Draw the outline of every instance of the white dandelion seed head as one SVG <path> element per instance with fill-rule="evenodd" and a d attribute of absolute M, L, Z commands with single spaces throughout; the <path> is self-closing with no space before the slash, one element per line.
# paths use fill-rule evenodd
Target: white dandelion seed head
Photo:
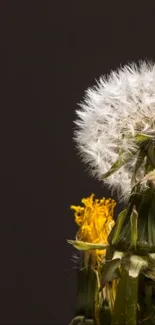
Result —
<path fill-rule="evenodd" d="M 87 90 L 85 96 L 83 103 L 80 104 L 80 108 L 76 111 L 77 115 L 75 135 L 76 144 L 84 162 L 88 164 L 92 175 L 96 177 L 100 180 L 103 180 L 103 174 L 106 173 L 117 159 L 120 149 L 124 149 L 125 155 L 134 150 L 136 154 L 131 161 L 103 181 L 109 185 L 112 191 L 117 190 L 118 197 L 120 201 L 126 201 L 131 191 L 131 180 L 133 168 L 136 159 L 137 145 L 132 138 L 128 139 L 123 136 L 129 133 L 133 135 L 140 132 L 142 133 L 148 130 L 151 132 L 155 130 L 155 64 L 144 62 L 140 62 L 138 65 L 134 64 L 130 64 L 123 67 L 114 72 L 112 71 L 108 77 L 101 76 L 99 80 L 95 86 Z M 141 177 L 144 176 L 141 168 Z"/>

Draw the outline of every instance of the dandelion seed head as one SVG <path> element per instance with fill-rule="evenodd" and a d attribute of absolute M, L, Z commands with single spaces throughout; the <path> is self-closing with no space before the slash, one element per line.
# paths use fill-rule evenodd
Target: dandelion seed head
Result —
<path fill-rule="evenodd" d="M 83 160 L 89 167 L 91 174 L 102 181 L 104 175 L 111 167 L 118 157 L 120 150 L 123 150 L 125 156 L 134 151 L 135 155 L 131 161 L 122 167 L 112 175 L 105 179 L 104 183 L 110 186 L 113 192 L 116 190 L 120 201 L 126 201 L 131 191 L 131 179 L 134 165 L 137 158 L 138 147 L 133 138 L 128 138 L 126 134 L 130 134 L 134 137 L 137 133 L 150 132 L 155 131 L 155 64 L 148 62 L 141 62 L 137 65 L 133 63 L 120 68 L 116 71 L 112 71 L 108 77 L 101 76 L 96 85 L 86 90 L 84 99 L 76 113 L 77 114 L 75 134 L 75 142 Z"/>

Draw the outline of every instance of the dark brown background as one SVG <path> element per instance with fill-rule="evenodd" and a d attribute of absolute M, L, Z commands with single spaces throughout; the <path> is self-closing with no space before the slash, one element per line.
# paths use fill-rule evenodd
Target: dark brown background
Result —
<path fill-rule="evenodd" d="M 74 238 L 76 230 L 71 212 L 69 208 L 70 204 L 79 204 L 81 197 L 90 195 L 93 191 L 99 197 L 111 194 L 98 181 L 90 178 L 83 164 L 76 155 L 72 139 L 76 105 L 82 98 L 87 87 L 94 84 L 101 74 L 106 74 L 120 65 L 141 59 L 155 59 L 155 6 L 154 2 L 130 1 L 56 1 L 44 1 L 6 0 L 0 2 L 0 74 L 1 84 L 0 88 L 1 136 L 1 202 L 0 225 L 0 324 L 42 324 L 67 325 L 74 313 L 76 290 L 76 276 L 75 265 L 70 259 L 75 250 L 66 243 L 66 238 Z M 120 209 L 118 205 L 116 214 Z"/>

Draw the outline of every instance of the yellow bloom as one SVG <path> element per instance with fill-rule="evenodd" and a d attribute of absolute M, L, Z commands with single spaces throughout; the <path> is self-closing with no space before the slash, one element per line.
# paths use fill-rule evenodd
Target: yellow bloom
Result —
<path fill-rule="evenodd" d="M 74 215 L 76 224 L 80 227 L 75 238 L 78 240 L 88 242 L 88 243 L 103 244 L 107 243 L 107 239 L 109 234 L 111 230 L 114 225 L 113 214 L 114 216 L 114 208 L 116 204 L 115 200 L 103 198 L 99 200 L 100 199 L 94 199 L 94 194 L 87 198 L 83 198 L 81 201 L 84 205 L 83 207 L 79 206 L 71 206 L 71 209 L 75 211 Z M 90 252 L 95 264 L 95 262 L 100 262 L 106 252 L 105 250 L 95 250 Z"/>

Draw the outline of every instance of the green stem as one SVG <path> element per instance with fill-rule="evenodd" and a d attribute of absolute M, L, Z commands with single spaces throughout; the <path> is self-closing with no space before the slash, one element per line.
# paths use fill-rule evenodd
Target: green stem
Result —
<path fill-rule="evenodd" d="M 125 320 L 125 304 L 126 286 L 126 279 L 128 274 L 126 270 L 122 269 L 121 274 L 121 278 L 118 284 L 117 292 L 114 307 L 112 318 L 112 322 L 111 325 L 123 325 Z"/>
<path fill-rule="evenodd" d="M 137 311 L 138 293 L 138 284 L 139 276 L 135 278 L 128 275 L 127 277 L 126 290 L 126 325 L 136 325 L 137 323 Z"/>

